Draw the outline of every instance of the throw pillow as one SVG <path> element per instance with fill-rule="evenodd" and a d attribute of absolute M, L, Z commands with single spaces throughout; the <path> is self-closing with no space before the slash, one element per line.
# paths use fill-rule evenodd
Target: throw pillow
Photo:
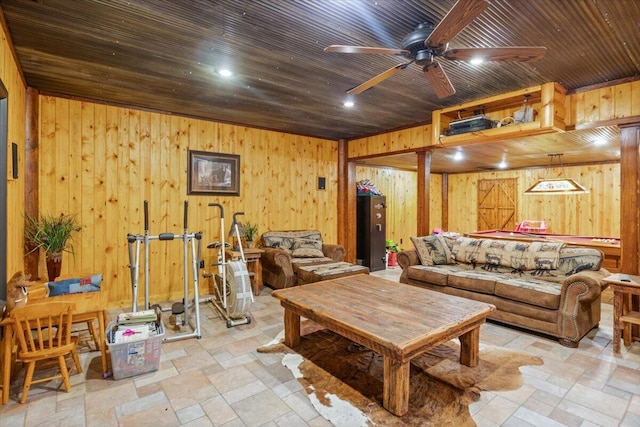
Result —
<path fill-rule="evenodd" d="M 459 237 L 455 242 L 451 250 L 452 256 L 455 261 L 465 263 L 473 263 L 482 264 L 486 262 L 486 257 L 485 252 L 481 249 L 482 239 L 478 239 L 463 237 Z"/>
<path fill-rule="evenodd" d="M 57 280 L 53 282 L 47 282 L 46 285 L 49 290 L 49 296 L 52 297 L 60 295 L 77 293 L 96 292 L 100 290 L 102 279 L 102 274 L 95 274 L 90 276 Z"/>
<path fill-rule="evenodd" d="M 452 264 L 453 260 L 450 250 L 443 237 L 437 234 L 433 235 L 418 237 L 411 237 L 412 242 L 421 261 L 422 265 L 429 265 Z"/>
<path fill-rule="evenodd" d="M 311 239 L 298 238 L 294 239 L 292 247 L 292 252 L 291 256 L 295 258 L 309 258 L 324 257 L 324 253 L 322 251 L 322 242 L 317 240 Z"/>
<path fill-rule="evenodd" d="M 541 271 L 546 270 L 554 270 L 558 268 L 560 255 L 560 251 L 564 245 L 564 243 L 558 242 L 537 242 L 531 242 L 529 247 L 530 259 L 529 263 L 532 269 Z"/>

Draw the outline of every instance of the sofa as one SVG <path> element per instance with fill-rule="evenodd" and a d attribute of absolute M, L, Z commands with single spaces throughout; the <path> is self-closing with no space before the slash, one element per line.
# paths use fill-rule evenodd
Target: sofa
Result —
<path fill-rule="evenodd" d="M 261 257 L 263 283 L 274 289 L 280 289 L 295 286 L 298 282 L 297 272 L 300 266 L 306 266 L 339 262 L 345 257 L 345 250 L 343 246 L 336 244 L 330 244 L 322 242 L 322 234 L 317 230 L 286 230 L 282 231 L 271 231 L 264 233 L 261 237 L 260 246 L 264 251 Z"/>
<path fill-rule="evenodd" d="M 602 279 L 610 273 L 601 267 L 603 256 L 601 251 L 594 248 L 566 246 L 561 242 L 543 241 L 527 242 L 469 238 L 453 234 L 438 234 L 413 238 L 414 249 L 400 252 L 397 261 L 402 269 L 400 282 L 458 296 L 493 304 L 498 309 L 490 315 L 490 319 L 557 338 L 562 346 L 577 347 L 580 340 L 592 329 L 598 326 L 601 314 L 601 292 L 608 286 Z"/>

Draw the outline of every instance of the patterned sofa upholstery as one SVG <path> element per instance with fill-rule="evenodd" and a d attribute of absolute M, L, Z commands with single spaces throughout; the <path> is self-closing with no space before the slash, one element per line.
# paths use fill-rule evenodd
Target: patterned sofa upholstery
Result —
<path fill-rule="evenodd" d="M 320 231 L 314 230 L 287 230 L 283 231 L 270 231 L 263 234 L 261 238 L 261 248 L 265 251 L 261 258 L 263 282 L 274 289 L 279 289 L 293 286 L 298 284 L 297 271 L 300 266 L 305 266 L 338 262 L 344 258 L 345 250 L 341 245 L 323 243 Z"/>
<path fill-rule="evenodd" d="M 577 347 L 580 340 L 592 329 L 598 326 L 600 319 L 601 292 L 608 286 L 601 280 L 610 273 L 600 268 L 603 257 L 601 250 L 584 247 L 570 247 L 558 242 L 525 242 L 432 235 L 412 239 L 416 250 L 402 251 L 398 256 L 398 262 L 402 269 L 400 282 L 423 287 L 445 293 L 494 304 L 497 309 L 489 318 L 498 321 L 556 337 L 563 346 Z"/>

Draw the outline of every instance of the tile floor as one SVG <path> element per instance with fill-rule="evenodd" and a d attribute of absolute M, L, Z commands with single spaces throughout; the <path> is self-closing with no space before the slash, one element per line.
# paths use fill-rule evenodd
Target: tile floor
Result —
<path fill-rule="evenodd" d="M 210 304 L 201 304 L 203 335 L 201 340 L 191 339 L 164 343 L 159 371 L 117 381 L 101 378 L 100 355 L 86 346 L 79 347 L 85 373 L 73 376 L 71 393 L 54 390 L 58 382 L 50 383 L 48 388 L 33 387 L 25 405 L 16 402 L 22 383 L 22 371 L 13 383 L 9 404 L 0 408 L 0 427 L 39 426 L 226 426 L 327 426 L 331 425 L 315 411 L 302 388 L 287 369 L 281 365 L 281 355 L 256 353 L 255 349 L 271 341 L 283 328 L 282 310 L 277 300 L 271 297 L 269 288 L 264 288 L 252 307 L 253 323 L 228 329 Z M 524 385 L 514 392 L 483 392 L 481 399 L 470 407 L 477 426 L 640 426 L 640 342 L 623 351 L 620 357 L 612 357 L 611 299 L 604 298 L 601 327 L 582 340 L 578 349 L 569 349 L 552 340 L 491 323 L 484 325 L 481 332 L 481 342 L 529 352 L 544 358 L 544 366 L 523 366 Z M 399 268 L 373 273 L 393 280 L 399 279 Z"/>

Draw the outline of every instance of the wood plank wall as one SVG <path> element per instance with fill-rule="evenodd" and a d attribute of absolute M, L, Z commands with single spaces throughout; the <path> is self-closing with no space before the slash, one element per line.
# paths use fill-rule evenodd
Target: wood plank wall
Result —
<path fill-rule="evenodd" d="M 356 181 L 369 178 L 386 197 L 387 207 L 387 239 L 392 239 L 404 249 L 412 247 L 410 237 L 416 236 L 417 224 L 417 172 L 388 168 L 380 168 L 364 166 L 356 166 Z M 440 211 L 442 204 L 441 192 L 442 182 L 442 175 L 432 174 L 430 186 L 431 190 L 431 210 Z M 431 220 L 430 229 L 443 226 L 439 221 L 440 215 Z"/>
<path fill-rule="evenodd" d="M 46 213 L 78 212 L 84 228 L 76 245 L 76 257 L 65 263 L 64 272 L 104 270 L 111 286 L 111 304 L 116 307 L 131 304 L 126 233 L 143 233 L 142 203 L 145 198 L 151 202 L 151 234 L 182 231 L 182 202 L 188 198 L 191 207 L 190 230 L 204 230 L 206 242 L 219 235 L 219 217 L 206 203 L 220 200 L 227 210 L 227 228 L 233 211 L 245 210 L 247 220 L 259 223 L 261 232 L 271 229 L 317 228 L 322 230 L 326 241 L 336 241 L 336 158 L 337 146 L 335 142 L 142 111 L 44 96 L 40 98 L 41 136 L 40 209 Z M 617 165 L 588 166 L 576 173 L 581 183 L 607 189 L 600 197 L 592 192 L 588 204 L 580 203 L 579 209 L 595 212 L 593 216 L 576 214 L 578 206 L 561 207 L 561 198 L 535 204 L 538 208 L 521 211 L 522 220 L 536 217 L 553 218 L 551 230 L 559 232 L 619 236 L 618 208 L 602 213 L 598 206 L 619 206 Z M 186 195 L 186 161 L 188 149 L 241 154 L 242 184 L 240 197 L 212 198 Z M 569 97 L 570 124 L 575 124 L 579 108 L 585 111 L 599 111 L 598 119 L 638 114 L 637 100 L 630 94 L 638 93 L 638 82 L 591 94 L 574 94 Z M 429 146 L 430 124 L 349 142 L 349 158 L 389 152 L 399 152 Z M 406 210 L 415 205 L 415 196 L 410 194 L 416 180 L 405 172 L 393 176 L 388 172 L 361 172 L 382 187 L 389 186 L 386 194 L 399 194 L 392 204 L 404 207 L 404 216 L 392 212 L 393 239 L 404 240 L 414 232 Z M 176 299 L 181 285 L 182 258 L 180 244 L 173 248 L 152 247 L 152 276 L 162 278 L 151 294 Z M 22 249 L 23 182 L 21 177 L 15 184 L 10 183 L 10 205 L 16 206 L 16 212 L 9 212 L 10 224 L 19 223 L 19 228 L 11 226 L 9 264 L 13 269 L 22 267 Z M 449 229 L 473 229 L 471 217 L 456 218 L 460 212 L 450 193 Z M 432 228 L 441 227 L 440 179 L 432 181 Z M 449 188 L 470 193 L 474 188 L 462 189 L 473 177 L 449 176 Z M 12 129 L 22 151 L 24 144 L 24 116 L 18 115 Z M 23 95 L 21 100 L 12 97 L 12 111 L 25 111 Z M 568 229 L 557 230 L 558 213 L 567 217 Z M 318 175 L 327 178 L 327 191 L 316 190 Z M 523 171 L 517 173 L 523 183 L 535 179 Z M 6 79 L 19 81 L 19 75 Z M 614 105 L 613 110 L 599 106 Z"/>
<path fill-rule="evenodd" d="M 592 90 L 576 92 L 567 97 L 567 110 L 569 113 L 567 121 L 567 125 L 572 125 L 585 124 L 636 116 L 640 116 L 640 80 L 624 83 Z"/>
<path fill-rule="evenodd" d="M 6 261 L 8 278 L 16 272 L 24 269 L 24 220 L 23 222 L 25 200 L 24 196 L 25 170 L 24 163 L 25 141 L 25 121 L 26 85 L 13 55 L 10 41 L 6 34 L 6 30 L 3 25 L 1 33 L 0 50 L 0 78 L 8 92 L 7 155 L 7 184 L 7 246 Z M 16 143 L 18 147 L 18 178 L 13 180 L 12 173 L 11 143 Z"/>
<path fill-rule="evenodd" d="M 449 193 L 448 230 L 463 233 L 477 230 L 477 182 L 481 179 L 495 179 L 516 178 L 518 182 L 518 195 L 516 221 L 529 220 L 546 220 L 552 233 L 588 235 L 607 237 L 620 237 L 620 213 L 618 208 L 610 209 L 620 205 L 620 172 L 619 164 L 605 164 L 575 167 L 555 168 L 549 169 L 549 176 L 563 175 L 573 178 L 590 190 L 589 194 L 565 196 L 553 196 L 523 195 L 524 191 L 546 172 L 542 169 L 537 169 L 461 174 L 449 174 L 449 187 L 456 190 Z M 399 241 L 398 235 L 407 243 L 410 236 L 416 236 L 416 172 L 379 168 L 357 167 L 357 180 L 370 178 L 387 197 L 388 207 L 387 227 L 389 235 Z M 442 227 L 441 218 L 441 189 L 442 175 L 431 174 L 431 220 L 430 229 Z"/>
<path fill-rule="evenodd" d="M 183 201 L 189 201 L 189 232 L 204 231 L 203 244 L 220 240 L 220 211 L 206 205 L 213 202 L 221 203 L 225 210 L 225 230 L 230 228 L 233 211 L 245 211 L 244 221 L 258 223 L 260 233 L 270 230 L 311 228 L 322 230 L 324 241 L 335 242 L 337 238 L 337 142 L 112 106 L 40 95 L 40 212 L 48 214 L 77 214 L 83 228 L 75 242 L 75 258 L 67 254 L 63 262 L 63 274 L 94 271 L 103 273 L 110 289 L 110 306 L 131 306 L 131 285 L 126 234 L 144 234 L 143 201 L 149 199 L 150 235 L 164 233 L 183 234 Z M 189 149 L 241 155 L 241 184 L 240 197 L 187 196 L 187 155 Z M 183 277 L 182 243 L 153 241 L 150 245 L 150 292 L 152 301 L 181 298 Z M 318 176 L 326 177 L 326 190 L 317 190 Z M 213 257 L 204 249 L 203 256 Z"/>
<path fill-rule="evenodd" d="M 550 222 L 552 232 L 573 234 L 594 235 L 606 237 L 620 237 L 620 164 L 602 164 L 577 167 L 565 167 L 564 173 L 591 189 L 591 193 L 578 196 L 523 196 L 518 205 L 518 221 L 525 219 L 544 219 Z M 566 126 L 601 122 L 640 115 L 640 80 L 607 87 L 577 92 L 565 97 Z M 543 173 L 542 169 L 449 175 L 449 192 L 448 229 L 461 232 L 475 230 L 477 226 L 477 212 L 461 209 L 460 205 L 475 206 L 477 180 L 492 178 L 518 178 L 520 194 Z M 349 141 L 349 158 L 353 159 L 423 148 L 429 144 L 431 125 L 422 125 L 416 127 Z M 441 204 L 431 207 L 431 228 L 442 222 Z M 399 205 L 413 203 L 416 194 L 403 191 L 395 202 Z M 406 175 L 397 175 L 404 182 L 392 184 L 400 188 L 411 188 L 416 180 Z M 441 188 L 431 188 L 431 194 L 441 194 Z M 563 171 L 553 169 L 548 174 L 555 176 Z"/>
<path fill-rule="evenodd" d="M 431 125 L 422 125 L 414 127 L 385 133 L 359 139 L 350 140 L 348 144 L 348 155 L 349 159 L 370 156 L 383 153 L 406 152 L 412 149 L 417 149 L 427 147 L 431 144 Z"/>
<path fill-rule="evenodd" d="M 591 191 L 587 194 L 560 196 L 523 195 L 523 192 L 545 173 L 542 169 L 534 169 L 449 175 L 449 187 L 456 190 L 449 193 L 449 230 L 462 233 L 477 230 L 477 183 L 479 179 L 497 179 L 514 178 L 518 180 L 517 189 L 518 199 L 517 204 L 516 223 L 525 220 L 546 220 L 552 233 L 586 235 L 606 237 L 620 237 L 620 163 L 610 164 L 579 166 L 548 169 L 549 176 L 563 175 L 574 179 Z"/>

